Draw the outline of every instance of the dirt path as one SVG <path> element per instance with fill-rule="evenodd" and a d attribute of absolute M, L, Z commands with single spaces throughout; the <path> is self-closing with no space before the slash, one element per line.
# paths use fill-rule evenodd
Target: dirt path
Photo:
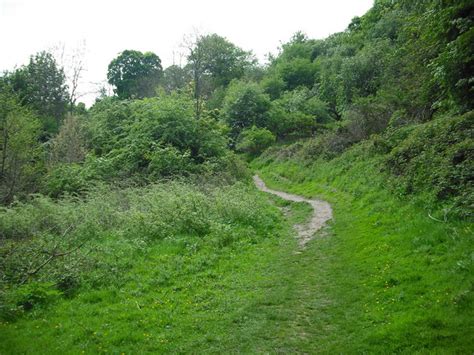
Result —
<path fill-rule="evenodd" d="M 306 202 L 310 204 L 314 211 L 312 218 L 307 224 L 299 224 L 294 226 L 298 234 L 299 244 L 303 248 L 307 242 L 311 240 L 316 232 L 323 227 L 324 223 L 332 218 L 332 209 L 328 202 L 315 199 L 308 199 L 301 196 L 274 190 L 267 188 L 263 180 L 256 174 L 253 178 L 255 184 L 259 190 L 276 195 L 286 200 L 297 202 Z"/>

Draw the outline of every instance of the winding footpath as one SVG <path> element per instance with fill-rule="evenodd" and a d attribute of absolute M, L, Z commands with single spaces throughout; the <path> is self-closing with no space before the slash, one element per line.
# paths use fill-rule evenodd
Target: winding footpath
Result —
<path fill-rule="evenodd" d="M 303 247 L 311 240 L 316 232 L 321 229 L 328 220 L 332 219 L 332 209 L 329 203 L 321 200 L 313 199 L 308 199 L 301 196 L 287 193 L 270 189 L 266 186 L 263 180 L 256 174 L 253 179 L 256 186 L 259 190 L 278 196 L 283 199 L 294 202 L 305 202 L 310 204 L 314 211 L 311 219 L 308 223 L 302 224 L 298 224 L 294 226 L 298 234 L 299 245 Z"/>

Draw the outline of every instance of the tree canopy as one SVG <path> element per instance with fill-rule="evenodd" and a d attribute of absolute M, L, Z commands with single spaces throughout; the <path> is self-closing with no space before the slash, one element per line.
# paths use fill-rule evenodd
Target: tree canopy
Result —
<path fill-rule="evenodd" d="M 64 71 L 59 65 L 51 53 L 43 51 L 31 57 L 29 63 L 12 72 L 7 74 L 6 80 L 18 95 L 23 105 L 26 105 L 36 111 L 41 117 L 45 133 L 49 135 L 57 131 L 66 112 L 69 101 L 69 96 Z"/>
<path fill-rule="evenodd" d="M 151 52 L 147 52 L 143 53 L 135 50 L 125 50 L 116 58 L 112 60 L 108 67 L 107 78 L 109 83 L 115 87 L 114 90 L 118 97 L 123 99 L 152 97 L 155 93 L 155 90 L 163 74 L 163 71 L 160 58 L 155 54 Z"/>

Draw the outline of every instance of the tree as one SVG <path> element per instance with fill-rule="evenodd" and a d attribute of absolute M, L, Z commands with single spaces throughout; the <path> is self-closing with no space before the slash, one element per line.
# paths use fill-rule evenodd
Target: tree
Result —
<path fill-rule="evenodd" d="M 279 137 L 300 137 L 311 136 L 317 128 L 328 123 L 332 120 L 328 110 L 327 104 L 316 97 L 314 92 L 304 87 L 299 87 L 301 88 L 286 92 L 278 99 L 273 101 L 266 127 Z"/>
<path fill-rule="evenodd" d="M 68 115 L 56 136 L 50 140 L 50 154 L 49 161 L 50 165 L 55 165 L 59 163 L 77 163 L 83 161 L 86 153 L 85 144 L 85 136 L 84 129 L 78 117 L 72 115 Z"/>
<path fill-rule="evenodd" d="M 17 194 L 23 194 L 34 190 L 37 172 L 37 167 L 40 163 L 40 147 L 38 139 L 41 125 L 37 117 L 28 109 L 20 105 L 19 100 L 9 88 L 0 83 L 0 197 L 2 203 L 11 203 Z"/>
<path fill-rule="evenodd" d="M 278 97 L 281 91 L 288 90 L 292 90 L 300 86 L 312 87 L 315 81 L 315 76 L 317 72 L 317 67 L 313 61 L 321 45 L 320 41 L 310 40 L 301 32 L 296 32 L 289 42 L 282 45 L 279 55 L 270 59 L 269 73 L 273 80 L 266 80 L 265 86 L 269 93 L 274 97 Z"/>
<path fill-rule="evenodd" d="M 183 68 L 177 65 L 171 65 L 164 70 L 163 77 L 161 84 L 167 93 L 181 89 L 185 88 L 192 80 L 192 75 L 187 67 Z"/>
<path fill-rule="evenodd" d="M 238 81 L 233 81 L 229 87 L 226 96 L 224 100 L 222 112 L 224 119 L 228 124 L 232 131 L 232 135 L 235 137 L 245 128 L 253 126 L 261 127 L 265 126 L 268 112 L 271 104 L 269 98 L 257 84 Z"/>
<path fill-rule="evenodd" d="M 181 173 L 185 174 L 196 170 L 200 164 L 210 160 L 215 161 L 227 153 L 227 141 L 224 129 L 217 120 L 204 118 L 196 120 L 193 113 L 193 99 L 186 94 L 174 93 L 169 95 L 164 94 L 156 97 L 139 100 L 119 100 L 115 98 L 109 98 L 95 104 L 90 111 L 90 118 L 87 122 L 89 131 L 92 135 L 91 143 L 95 154 L 98 158 L 97 170 L 103 171 L 101 175 L 107 178 L 136 176 L 142 174 L 156 177 Z"/>
<path fill-rule="evenodd" d="M 243 50 L 227 40 L 227 39 L 216 34 L 212 34 L 203 36 L 197 34 L 192 42 L 187 44 L 189 51 L 188 60 L 193 74 L 194 86 L 194 94 L 196 102 L 196 116 L 200 118 L 202 98 L 209 98 L 213 91 L 217 88 L 226 86 L 234 79 L 238 79 L 243 77 L 246 68 L 254 62 L 251 57 L 251 53 Z"/>
<path fill-rule="evenodd" d="M 447 43 L 442 48 L 437 58 L 435 58 L 429 66 L 432 72 L 434 79 L 442 90 L 446 101 L 451 101 L 462 113 L 474 109 L 474 52 L 472 44 L 474 42 L 473 7 L 472 1 L 464 0 L 460 0 L 455 3 L 455 6 L 442 3 L 434 5 L 433 18 L 428 24 L 429 31 L 427 37 L 436 42 Z"/>
<path fill-rule="evenodd" d="M 69 101 L 68 89 L 63 68 L 59 67 L 52 54 L 47 52 L 43 51 L 30 58 L 29 64 L 18 69 L 12 73 L 7 75 L 7 81 L 9 81 L 13 89 L 18 95 L 22 104 L 26 105 L 32 108 L 40 115 L 45 135 L 49 135 L 57 131 L 66 112 Z"/>
<path fill-rule="evenodd" d="M 147 52 L 143 53 L 139 51 L 131 50 L 125 50 L 116 58 L 112 60 L 108 67 L 107 78 L 109 83 L 115 87 L 115 92 L 120 99 L 141 98 L 154 96 L 156 88 L 163 74 L 160 58 L 155 54 L 151 52 Z"/>
<path fill-rule="evenodd" d="M 70 56 L 67 70 L 66 71 L 66 76 L 68 80 L 69 84 L 70 92 L 70 113 L 72 114 L 75 108 L 77 100 L 84 94 L 79 93 L 79 86 L 83 71 L 85 70 L 85 42 L 80 46 L 76 48 Z"/>

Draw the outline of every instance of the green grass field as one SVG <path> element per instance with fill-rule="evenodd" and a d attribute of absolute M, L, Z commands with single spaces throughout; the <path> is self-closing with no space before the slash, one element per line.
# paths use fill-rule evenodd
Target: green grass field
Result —
<path fill-rule="evenodd" d="M 104 212 L 103 197 L 87 202 L 43 203 L 43 210 L 55 215 L 74 216 L 75 211 L 88 211 L 90 220 L 107 217 L 111 222 L 94 232 L 93 248 L 92 257 L 109 266 L 89 275 L 79 273 L 82 284 L 70 295 L 63 294 L 3 321 L 0 327 L 0 353 L 228 353 L 470 353 L 474 348 L 473 228 L 470 224 L 460 221 L 437 222 L 427 216 L 422 197 L 408 200 L 396 197 L 384 188 L 385 179 L 374 160 L 352 159 L 350 151 L 341 159 L 304 166 L 297 163 L 265 157 L 253 162 L 253 167 L 271 187 L 311 197 L 317 196 L 331 202 L 335 218 L 303 249 L 299 249 L 291 225 L 309 219 L 312 210 L 304 203 L 290 203 L 243 185 L 206 190 L 179 184 L 152 187 L 145 191 L 133 190 L 109 199 L 109 210 Z M 9 218 L 24 219 L 28 216 L 26 207 L 20 205 Z M 36 281 L 47 286 L 48 275 L 44 275 Z M 161 236 L 164 220 L 170 227 Z M 287 212 L 284 216 L 276 207 L 284 207 Z M 85 223 L 83 231 L 94 225 Z"/>

